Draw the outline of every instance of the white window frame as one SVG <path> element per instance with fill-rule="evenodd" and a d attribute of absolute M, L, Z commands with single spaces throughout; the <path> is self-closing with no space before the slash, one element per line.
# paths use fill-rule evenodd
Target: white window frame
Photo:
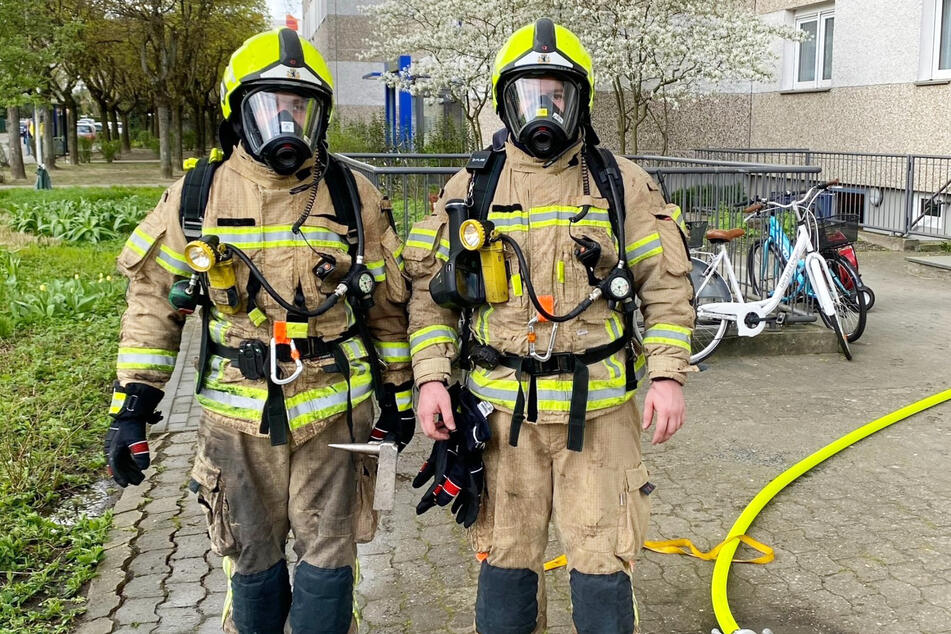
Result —
<path fill-rule="evenodd" d="M 951 67 L 944 69 L 939 68 L 940 61 L 941 27 L 943 16 L 943 0 L 934 0 L 935 4 L 934 9 L 933 35 L 932 40 L 932 61 L 931 78 L 936 79 L 951 79 Z"/>
<path fill-rule="evenodd" d="M 825 23 L 827 19 L 835 18 L 834 5 L 820 9 L 815 9 L 795 14 L 795 29 L 799 31 L 803 23 L 815 21 L 817 26 L 816 40 L 815 71 L 815 79 L 810 81 L 799 81 L 799 66 L 802 42 L 796 43 L 793 69 L 793 89 L 813 89 L 831 87 L 833 78 L 822 79 L 825 51 Z M 833 23 L 833 60 L 834 58 L 835 23 Z"/>

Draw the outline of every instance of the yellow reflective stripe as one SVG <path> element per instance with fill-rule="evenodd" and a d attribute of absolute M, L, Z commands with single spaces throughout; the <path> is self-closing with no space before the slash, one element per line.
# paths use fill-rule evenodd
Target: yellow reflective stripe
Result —
<path fill-rule="evenodd" d="M 415 227 L 410 231 L 404 246 L 419 248 L 431 251 L 435 245 L 437 232 L 438 231 Z"/>
<path fill-rule="evenodd" d="M 322 388 L 304 391 L 286 400 L 289 428 L 294 430 L 314 421 L 323 420 L 347 410 L 348 400 L 353 407 L 368 399 L 372 393 L 372 380 L 367 362 L 356 361 L 351 364 L 350 394 L 348 399 L 347 381 L 341 381 Z"/>
<path fill-rule="evenodd" d="M 644 344 L 651 344 L 670 345 L 680 347 L 690 351 L 691 347 L 690 343 L 691 329 L 671 324 L 656 324 L 647 329 L 644 339 Z"/>
<path fill-rule="evenodd" d="M 393 252 L 393 256 L 396 263 L 400 271 L 403 271 L 405 267 L 405 263 L 402 255 L 404 249 L 404 245 L 401 243 L 397 249 Z"/>
<path fill-rule="evenodd" d="M 347 251 L 350 245 L 338 234 L 326 228 L 301 226 L 300 233 L 293 233 L 291 225 L 267 225 L 251 227 L 205 227 L 205 234 L 218 236 L 221 242 L 234 245 L 243 249 L 256 249 L 290 247 L 323 247 Z"/>
<path fill-rule="evenodd" d="M 586 214 L 575 222 L 571 220 L 581 213 L 582 207 L 557 205 L 553 206 L 538 207 L 530 209 L 530 224 L 531 228 L 553 226 L 585 226 L 602 228 L 611 233 L 610 217 L 607 210 L 594 207 L 589 207 Z"/>
<path fill-rule="evenodd" d="M 559 283 L 564 284 L 565 282 L 565 262 L 560 259 L 557 263 L 557 279 Z"/>
<path fill-rule="evenodd" d="M 468 374 L 468 388 L 478 397 L 498 405 L 513 409 L 518 391 L 518 382 L 514 380 L 494 379 L 489 376 L 490 371 L 477 367 Z M 602 409 L 618 405 L 630 399 L 635 391 L 626 392 L 626 378 L 622 376 L 604 380 L 589 380 L 588 410 Z M 537 383 L 538 406 L 540 410 L 566 412 L 570 409 L 573 382 L 569 380 L 544 379 L 538 378 Z"/>
<path fill-rule="evenodd" d="M 420 329 L 410 334 L 409 339 L 411 355 L 413 355 L 430 346 L 442 343 L 446 343 L 456 346 L 458 339 L 458 334 L 455 329 L 444 325 L 435 325 Z"/>
<path fill-rule="evenodd" d="M 118 414 L 122 407 L 124 403 L 126 396 L 125 392 L 114 391 L 112 399 L 109 410 L 109 414 Z"/>
<path fill-rule="evenodd" d="M 412 409 L 412 390 L 408 390 L 404 391 L 398 392 L 395 395 L 397 407 L 398 411 L 407 411 Z"/>
<path fill-rule="evenodd" d="M 502 212 L 490 212 L 486 218 L 492 222 L 496 229 L 503 233 L 508 233 L 518 231 L 528 231 L 529 226 L 528 221 L 528 213 L 524 211 Z"/>
<path fill-rule="evenodd" d="M 639 354 L 635 360 L 634 366 L 635 370 L 635 379 L 639 382 L 643 379 L 646 374 L 646 357 L 643 353 Z"/>
<path fill-rule="evenodd" d="M 155 238 L 147 234 L 141 228 L 136 227 L 125 243 L 125 247 L 129 249 L 140 256 L 144 256 L 154 243 Z"/>
<path fill-rule="evenodd" d="M 629 265 L 632 266 L 645 259 L 663 252 L 662 244 L 659 233 L 655 232 L 631 244 L 626 247 L 626 254 Z"/>
<path fill-rule="evenodd" d="M 449 241 L 445 239 L 441 239 L 439 247 L 437 250 L 436 255 L 437 259 L 448 261 L 450 246 Z"/>
<path fill-rule="evenodd" d="M 674 206 L 671 213 L 671 217 L 678 225 L 682 231 L 687 232 L 686 224 L 684 221 L 681 209 L 679 206 Z"/>
<path fill-rule="evenodd" d="M 366 262 L 367 267 L 377 282 L 382 282 L 386 280 L 385 267 L 385 261 L 383 260 L 378 261 Z"/>
<path fill-rule="evenodd" d="M 511 279 L 512 279 L 513 294 L 517 297 L 521 297 L 523 293 L 522 287 L 522 283 L 520 274 L 513 274 Z"/>
<path fill-rule="evenodd" d="M 189 277 L 194 273 L 185 260 L 183 255 L 176 252 L 166 245 L 161 245 L 157 260 L 158 264 L 174 275 Z"/>
<path fill-rule="evenodd" d="M 380 359 L 387 363 L 411 362 L 411 358 L 409 344 L 406 342 L 388 342 L 374 341 L 374 346 Z"/>
<path fill-rule="evenodd" d="M 622 335 L 623 331 L 623 326 L 621 318 L 617 313 L 613 313 L 605 322 L 605 328 L 612 341 L 619 339 Z"/>
<path fill-rule="evenodd" d="M 227 335 L 228 330 L 232 327 L 233 323 L 225 318 L 217 309 L 212 309 L 212 318 L 209 322 L 209 335 L 212 341 L 219 344 L 225 344 L 225 340 Z"/>
<path fill-rule="evenodd" d="M 243 386 L 220 382 L 220 372 L 215 375 L 207 376 L 201 391 L 195 395 L 196 399 L 202 407 L 221 415 L 259 424 L 268 394 L 266 389 Z"/>
<path fill-rule="evenodd" d="M 489 305 L 487 306 L 479 306 L 476 318 L 476 335 L 479 341 L 484 344 L 489 344 L 489 326 L 488 319 L 491 313 L 494 312 L 494 306 Z"/>
<path fill-rule="evenodd" d="M 177 357 L 177 351 L 148 348 L 119 347 L 116 366 L 119 369 L 143 369 L 163 371 L 173 371 Z"/>

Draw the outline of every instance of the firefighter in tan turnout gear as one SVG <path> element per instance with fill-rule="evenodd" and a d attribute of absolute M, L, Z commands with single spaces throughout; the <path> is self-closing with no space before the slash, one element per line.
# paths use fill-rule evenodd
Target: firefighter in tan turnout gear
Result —
<path fill-rule="evenodd" d="M 630 571 L 644 540 L 652 488 L 640 453 L 640 432 L 656 420 L 653 443 L 665 442 L 682 426 L 685 413 L 682 386 L 689 366 L 690 336 L 694 321 L 688 256 L 678 207 L 665 204 L 656 184 L 642 169 L 599 148 L 589 120 L 594 88 L 590 57 L 574 34 L 544 18 L 516 32 L 497 55 L 492 88 L 496 108 L 506 125 L 490 150 L 475 154 L 466 169 L 449 180 L 431 216 L 416 224 L 405 242 L 406 269 L 413 281 L 409 335 L 415 381 L 421 387 L 417 410 L 425 434 L 437 441 L 432 455 L 443 460 L 436 473 L 428 460 L 418 480 L 434 475 L 434 485 L 425 494 L 418 511 L 456 499 L 453 507 L 478 505 L 483 479 L 480 465 L 469 459 L 454 474 L 453 465 L 472 447 L 454 439 L 462 417 L 470 425 L 472 409 L 460 409 L 447 390 L 454 356 L 468 369 L 463 391 L 495 409 L 487 416 L 491 435 L 484 451 L 484 494 L 470 537 L 482 560 L 476 606 L 476 629 L 483 634 L 534 632 L 545 628 L 544 554 L 552 514 L 567 555 L 575 629 L 581 633 L 633 632 L 634 624 Z M 647 327 L 641 344 L 632 337 L 635 292 Z M 649 381 L 643 418 L 633 400 L 635 383 Z"/>
<path fill-rule="evenodd" d="M 377 524 L 371 500 L 375 467 L 356 454 L 329 448 L 327 444 L 389 438 L 403 447 L 414 430 L 405 304 L 410 291 L 402 276 L 401 243 L 393 228 L 387 204 L 367 179 L 351 172 L 326 150 L 325 137 L 332 104 L 332 77 L 318 50 L 287 28 L 250 37 L 232 56 L 221 86 L 223 162 L 203 161 L 171 188 L 130 237 L 118 260 L 129 281 L 128 308 L 122 320 L 116 387 L 106 451 L 112 474 L 121 486 L 140 483 L 149 460 L 146 430 L 174 366 L 186 313 L 201 305 L 203 336 L 196 393 L 203 413 L 191 485 L 206 513 L 213 550 L 223 556 L 230 576 L 231 610 L 224 628 L 240 632 L 282 632 L 288 619 L 294 632 L 344 633 L 351 629 L 356 543 L 371 540 Z M 284 550 L 291 529 L 298 558 L 292 595 Z M 371 399 L 377 397 L 382 414 L 374 426 Z"/>

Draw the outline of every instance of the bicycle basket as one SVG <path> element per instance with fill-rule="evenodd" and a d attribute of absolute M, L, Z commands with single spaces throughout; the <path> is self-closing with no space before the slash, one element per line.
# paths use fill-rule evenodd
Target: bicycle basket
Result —
<path fill-rule="evenodd" d="M 688 248 L 691 250 L 702 248 L 704 238 L 709 224 L 708 221 L 688 221 L 685 222 L 688 232 Z"/>
<path fill-rule="evenodd" d="M 858 214 L 841 214 L 821 218 L 817 218 L 818 242 L 819 250 L 833 249 L 857 242 L 858 224 Z"/>

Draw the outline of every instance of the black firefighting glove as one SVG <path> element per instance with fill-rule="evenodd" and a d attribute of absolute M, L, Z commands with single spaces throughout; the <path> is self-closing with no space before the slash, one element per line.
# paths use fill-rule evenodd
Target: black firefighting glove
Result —
<path fill-rule="evenodd" d="M 383 398 L 379 405 L 381 412 L 380 417 L 371 431 L 369 441 L 374 442 L 391 441 L 396 443 L 400 452 L 411 441 L 415 432 L 415 415 L 412 407 L 399 411 L 395 395 L 400 392 L 411 391 L 413 383 L 409 381 L 398 386 L 388 383 L 383 385 Z"/>
<path fill-rule="evenodd" d="M 463 457 L 461 462 L 464 468 L 464 476 L 462 488 L 452 505 L 451 510 L 457 522 L 467 528 L 474 524 L 478 516 L 485 483 L 485 468 L 480 454 L 467 454 Z"/>
<path fill-rule="evenodd" d="M 122 388 L 117 385 L 115 391 L 117 395 L 125 394 L 119 412 L 113 415 L 113 420 L 106 435 L 104 447 L 109 473 L 119 486 L 138 485 L 144 480 L 144 470 L 150 466 L 150 454 L 146 434 L 146 425 L 158 423 L 163 416 L 155 410 L 162 398 L 163 392 L 153 387 L 138 383 L 131 383 Z"/>
<path fill-rule="evenodd" d="M 414 488 L 419 488 L 431 478 L 434 480 L 422 497 L 416 508 L 417 514 L 421 514 L 436 506 L 446 506 L 456 499 L 466 482 L 467 476 L 466 469 L 459 452 L 460 437 L 456 432 L 452 432 L 449 440 L 435 442 L 430 458 L 424 463 L 413 482 Z"/>

